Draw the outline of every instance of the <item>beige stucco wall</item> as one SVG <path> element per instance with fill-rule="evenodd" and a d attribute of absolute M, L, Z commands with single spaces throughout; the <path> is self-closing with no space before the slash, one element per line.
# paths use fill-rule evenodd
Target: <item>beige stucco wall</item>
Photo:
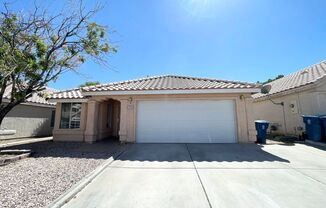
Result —
<path fill-rule="evenodd" d="M 144 95 L 122 96 L 94 96 L 88 100 L 87 104 L 83 104 L 81 117 L 82 117 L 81 129 L 59 129 L 61 106 L 60 102 L 57 105 L 56 124 L 53 132 L 55 140 L 76 141 L 94 142 L 110 136 L 114 136 L 117 132 L 118 128 L 110 129 L 106 128 L 107 114 L 107 104 L 110 102 L 114 102 L 114 115 L 116 115 L 116 111 L 120 110 L 119 131 L 119 137 L 121 142 L 135 142 L 136 129 L 137 103 L 144 100 L 173 100 L 177 99 L 190 100 L 196 99 L 209 100 L 223 100 L 227 99 L 234 100 L 235 103 L 236 121 L 238 142 L 245 143 L 250 142 L 254 142 L 256 133 L 254 126 L 253 101 L 251 94 L 186 94 L 182 95 Z"/>
<path fill-rule="evenodd" d="M 255 100 L 254 105 L 254 115 L 255 119 L 262 119 L 270 121 L 273 124 L 278 126 L 278 130 L 271 132 L 276 134 L 295 135 L 300 136 L 304 130 L 304 124 L 301 115 L 306 115 L 310 114 L 315 115 L 321 115 L 326 114 L 326 83 L 315 86 L 315 87 L 302 90 L 288 94 L 283 94 L 285 95 L 271 97 L 272 100 L 277 103 L 284 102 L 284 115 L 283 112 L 283 108 L 281 105 L 277 105 L 273 104 L 270 100 L 266 99 L 262 100 Z M 293 103 L 294 107 L 291 107 Z"/>
<path fill-rule="evenodd" d="M 44 107 L 21 104 L 12 109 L 6 116 L 1 124 L 0 129 L 16 130 L 16 134 L 10 135 L 6 135 L 0 136 L 0 139 L 21 138 L 26 137 L 43 136 L 47 136 L 52 135 L 53 128 L 50 126 L 51 122 L 51 117 L 52 111 L 56 109 L 52 107 Z"/>

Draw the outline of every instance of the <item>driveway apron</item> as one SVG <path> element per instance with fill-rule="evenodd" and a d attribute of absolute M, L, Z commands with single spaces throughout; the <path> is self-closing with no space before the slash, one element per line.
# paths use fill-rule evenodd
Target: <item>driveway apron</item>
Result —
<path fill-rule="evenodd" d="M 210 207 L 209 203 L 195 169 L 189 153 L 185 144 L 136 144 L 131 146 L 104 171 L 69 202 L 63 207 L 114 207 L 119 208 L 140 207 L 167 207 Z"/>
<path fill-rule="evenodd" d="M 279 145 L 231 144 L 133 144 L 117 159 L 69 202 L 63 207 L 113 207 L 117 208 L 132 207 L 236 207 L 309 207 L 317 208 L 326 206 L 326 150 L 299 144 L 291 146 Z"/>

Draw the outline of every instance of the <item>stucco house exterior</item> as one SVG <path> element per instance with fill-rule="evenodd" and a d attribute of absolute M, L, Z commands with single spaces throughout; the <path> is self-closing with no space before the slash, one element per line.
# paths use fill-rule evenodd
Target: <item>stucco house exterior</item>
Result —
<path fill-rule="evenodd" d="M 321 62 L 313 65 L 267 84 L 271 86 L 270 92 L 266 94 L 258 93 L 253 95 L 254 101 L 254 109 L 255 119 L 263 119 L 271 122 L 272 129 L 271 133 L 280 134 L 301 136 L 304 130 L 304 125 L 301 115 L 322 115 L 326 114 L 326 61 Z"/>
<path fill-rule="evenodd" d="M 3 139 L 21 138 L 28 137 L 44 136 L 48 136 L 52 135 L 54 123 L 55 107 L 55 103 L 48 101 L 45 96 L 41 96 L 37 94 L 33 94 L 32 97 L 28 98 L 25 102 L 20 104 L 16 106 L 7 114 L 2 123 L 0 127 L 0 140 Z M 10 86 L 5 92 L 3 101 L 5 102 L 8 101 L 9 103 L 10 95 Z M 46 88 L 43 93 L 53 93 L 54 89 Z"/>
<path fill-rule="evenodd" d="M 57 103 L 56 107 L 55 124 L 53 135 L 55 141 L 84 141 L 89 143 L 108 138 L 115 138 L 123 142 L 154 143 L 234 143 L 241 142 L 245 143 L 255 141 L 256 132 L 254 126 L 252 94 L 260 91 L 260 86 L 249 83 L 190 77 L 166 75 L 112 83 L 68 90 L 55 93 L 50 97 L 50 101 Z"/>

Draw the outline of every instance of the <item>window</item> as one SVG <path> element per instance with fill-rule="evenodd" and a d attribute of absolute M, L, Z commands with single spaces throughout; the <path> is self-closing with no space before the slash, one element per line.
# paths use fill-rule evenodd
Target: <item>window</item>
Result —
<path fill-rule="evenodd" d="M 80 126 L 81 105 L 81 103 L 64 103 L 62 104 L 61 115 L 60 128 L 65 129 L 72 129 L 79 128 Z"/>
<path fill-rule="evenodd" d="M 50 127 L 54 127 L 55 119 L 55 111 L 54 109 L 51 113 L 51 118 Z"/>
<path fill-rule="evenodd" d="M 112 103 L 109 103 L 107 106 L 107 126 L 106 124 L 107 128 L 112 128 Z"/>

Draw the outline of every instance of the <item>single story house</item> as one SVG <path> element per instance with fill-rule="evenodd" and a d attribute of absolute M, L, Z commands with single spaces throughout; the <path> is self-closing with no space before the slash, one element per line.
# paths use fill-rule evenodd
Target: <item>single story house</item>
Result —
<path fill-rule="evenodd" d="M 222 143 L 251 142 L 255 141 L 255 133 L 251 95 L 260 91 L 259 86 L 248 83 L 189 77 L 167 75 L 113 83 L 73 89 L 55 93 L 50 97 L 51 101 L 57 103 L 56 108 L 55 123 L 53 134 L 55 141 L 78 141 L 93 142 L 107 138 L 118 138 L 121 142 L 160 143 Z"/>
<path fill-rule="evenodd" d="M 256 134 L 253 115 L 252 94 L 260 91 L 260 85 L 240 82 L 180 76 L 167 75 L 165 76 L 149 77 L 140 79 L 73 89 L 55 93 L 49 99 L 57 103 L 54 129 L 53 134 L 55 141 L 78 141 L 93 142 L 107 138 L 117 138 L 122 142 L 155 143 L 219 143 L 254 142 Z"/>
<path fill-rule="evenodd" d="M 54 123 L 55 108 L 56 104 L 47 100 L 45 96 L 40 96 L 39 94 L 35 93 L 23 103 L 16 106 L 7 114 L 2 123 L 0 127 L 0 139 L 8 139 L 30 137 L 47 136 L 51 136 L 52 134 Z M 9 102 L 10 96 L 10 87 L 5 90 L 3 102 Z M 48 88 L 44 89 L 44 93 L 48 94 L 53 92 L 55 90 Z"/>
<path fill-rule="evenodd" d="M 289 135 L 296 135 L 298 136 L 302 134 L 304 130 L 304 124 L 302 119 L 302 115 L 326 115 L 326 61 L 321 62 L 313 65 L 267 84 L 271 87 L 270 91 L 266 94 L 258 93 L 253 95 L 254 101 L 254 107 L 255 119 L 263 119 L 271 122 L 271 133 Z"/>

